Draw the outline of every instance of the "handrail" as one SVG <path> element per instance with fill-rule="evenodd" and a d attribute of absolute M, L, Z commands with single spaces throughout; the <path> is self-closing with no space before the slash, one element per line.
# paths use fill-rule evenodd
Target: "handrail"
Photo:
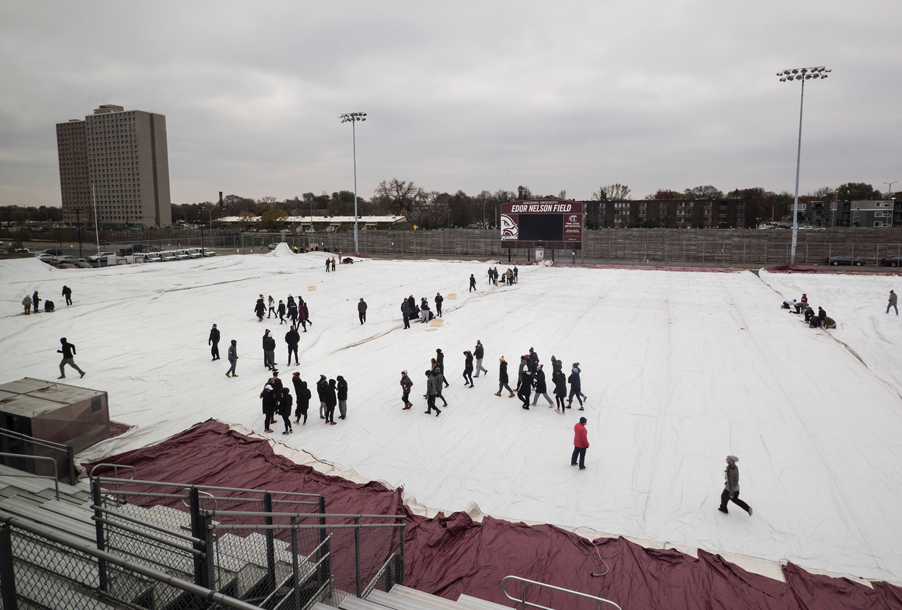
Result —
<path fill-rule="evenodd" d="M 56 476 L 42 475 L 28 473 L 26 474 L 4 474 L 0 476 L 16 477 L 49 478 L 54 481 L 56 499 L 60 501 L 59 486 L 59 482 Z M 50 461 L 53 465 L 54 472 L 56 472 L 57 462 L 50 457 L 42 456 L 35 456 L 23 454 L 19 454 L 0 452 L 0 456 L 6 456 L 38 460 L 45 460 Z"/>
<path fill-rule="evenodd" d="M 218 506 L 217 500 L 209 493 L 204 491 L 198 490 L 198 496 L 200 500 L 201 494 L 206 497 L 213 499 L 214 505 L 214 512 Z M 181 501 L 183 506 L 190 508 L 190 504 L 185 501 L 185 497 Z M 205 508 L 205 502 L 201 508 L 201 510 L 210 513 Z"/>
<path fill-rule="evenodd" d="M 114 522 L 107 519 L 101 518 L 94 516 L 93 521 L 105 524 L 144 538 L 148 539 L 173 548 L 202 557 L 206 555 L 204 552 L 193 548 L 181 546 L 162 537 L 148 532 L 144 532 L 126 525 Z"/>
<path fill-rule="evenodd" d="M 541 605 L 531 603 L 526 601 L 526 585 L 531 584 L 596 601 L 596 609 L 600 610 L 602 603 L 611 605 L 619 610 L 623 610 L 620 606 L 612 601 L 591 595 L 523 578 L 516 576 L 510 575 L 503 578 L 501 582 L 501 589 L 503 594 L 507 599 L 521 604 L 520 609 L 524 610 L 528 607 L 535 608 L 541 610 L 554 610 Z M 520 599 L 515 598 L 510 596 L 505 589 L 505 585 L 508 580 L 517 581 L 521 583 L 521 595 Z"/>
<path fill-rule="evenodd" d="M 68 453 L 68 445 L 63 444 L 36 438 L 29 435 L 6 429 L 0 429 L 0 435 L 5 436 L 9 436 L 23 440 L 52 449 L 58 450 L 63 452 Z"/>
<path fill-rule="evenodd" d="M 397 555 L 396 553 L 392 553 L 369 583 L 364 589 L 360 597 L 366 599 L 375 587 L 379 580 L 384 574 L 386 570 Z"/>
<path fill-rule="evenodd" d="M 117 518 L 149 528 L 166 534 L 175 537 L 194 543 L 202 542 L 202 540 L 152 523 L 127 516 L 119 512 L 98 506 L 92 504 L 91 509 L 100 512 L 113 515 Z"/>
<path fill-rule="evenodd" d="M 212 516 L 222 515 L 233 516 L 250 516 L 273 517 L 321 518 L 374 518 L 397 519 L 406 519 L 407 515 L 382 515 L 360 514 L 343 514 L 321 513 L 291 513 L 273 512 L 251 511 L 212 511 L 208 514 Z"/>
<path fill-rule="evenodd" d="M 118 482 L 122 481 L 118 477 L 118 470 L 120 467 L 129 469 L 133 471 L 133 477 L 127 481 L 133 481 L 135 476 L 137 476 L 137 471 L 133 466 L 108 463 L 102 463 L 93 465 L 89 474 L 89 477 L 96 478 L 102 478 L 100 477 L 94 477 L 93 473 L 100 467 L 113 467 L 114 475 L 112 481 L 117 482 L 117 491 L 118 489 Z"/>
<path fill-rule="evenodd" d="M 127 561 L 113 554 L 101 551 L 87 543 L 76 542 L 72 539 L 61 536 L 51 529 L 28 521 L 0 510 L 0 521 L 10 526 L 18 528 L 56 543 L 166 584 L 220 605 L 238 610 L 259 610 L 259 606 L 254 606 L 243 601 L 183 580 L 160 571 Z"/>
<path fill-rule="evenodd" d="M 262 524 L 211 524 L 208 529 L 215 530 L 272 530 L 311 529 L 343 529 L 362 528 L 366 529 L 381 528 L 402 528 L 406 526 L 402 523 L 381 523 L 377 524 L 277 524 L 270 525 Z"/>
<path fill-rule="evenodd" d="M 279 491 L 255 489 L 225 487 L 168 482 L 140 480 L 130 479 L 126 481 L 130 484 L 150 485 L 155 486 L 190 488 L 193 487 L 206 490 L 229 491 L 247 492 L 263 494 L 268 493 L 274 495 L 286 495 L 316 497 L 320 497 L 321 494 L 314 494 L 298 492 Z M 102 482 L 113 483 L 117 482 L 117 478 L 103 477 L 97 477 Z M 113 464 L 98 464 L 94 468 L 101 466 L 116 466 Z M 130 466 L 119 465 L 123 467 L 134 468 Z"/>

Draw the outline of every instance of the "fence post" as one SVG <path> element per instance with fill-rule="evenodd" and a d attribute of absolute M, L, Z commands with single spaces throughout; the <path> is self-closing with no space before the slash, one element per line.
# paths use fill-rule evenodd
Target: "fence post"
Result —
<path fill-rule="evenodd" d="M 302 607 L 300 601 L 300 592 L 298 576 L 299 576 L 298 555 L 296 519 L 295 517 L 291 517 L 291 549 L 292 559 L 293 579 L 294 601 L 294 608 L 299 609 Z"/>
<path fill-rule="evenodd" d="M 355 549 L 355 564 L 356 586 L 356 594 L 359 599 L 362 593 L 361 574 L 360 549 L 360 517 L 354 517 L 355 526 L 354 537 Z"/>
<path fill-rule="evenodd" d="M 275 566 L 274 543 L 274 536 L 272 528 L 268 528 L 265 533 L 266 543 L 267 575 L 268 586 L 266 592 L 270 593 L 275 590 L 276 582 Z M 269 492 L 265 492 L 263 500 L 264 502 L 264 511 L 266 515 L 264 521 L 266 525 L 273 525 L 272 510 L 272 497 Z"/>
<path fill-rule="evenodd" d="M 205 549 L 206 532 L 204 532 L 206 521 L 201 513 L 199 498 L 199 490 L 193 486 L 189 490 L 189 497 L 191 528 L 192 536 L 202 542 L 194 542 L 193 547 L 199 551 L 210 553 L 213 549 Z M 211 588 L 210 575 L 207 569 L 207 562 L 204 556 L 194 555 L 194 583 L 204 587 Z"/>
<path fill-rule="evenodd" d="M 100 510 L 102 506 L 102 497 L 99 479 L 95 477 L 91 483 L 93 503 L 95 507 L 95 518 L 96 546 L 99 551 L 105 551 L 104 525 L 100 520 L 104 518 L 104 514 Z M 100 591 L 106 591 L 108 587 L 106 560 L 98 558 L 98 578 Z"/>
<path fill-rule="evenodd" d="M 67 445 L 67 456 L 69 479 L 69 485 L 73 486 L 77 484 L 77 478 L 75 469 L 74 458 L 74 449 L 72 445 Z"/>
<path fill-rule="evenodd" d="M 14 559 L 11 540 L 11 527 L 5 524 L 0 524 L 0 591 L 3 608 L 9 610 L 17 610 L 17 602 L 14 567 Z"/>

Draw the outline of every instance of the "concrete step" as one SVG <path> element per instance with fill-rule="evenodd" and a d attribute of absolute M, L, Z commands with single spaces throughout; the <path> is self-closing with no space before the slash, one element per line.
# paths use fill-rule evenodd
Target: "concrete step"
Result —
<path fill-rule="evenodd" d="M 457 603 L 459 606 L 468 610 L 509 610 L 512 608 L 516 607 L 515 602 L 509 602 L 514 605 L 506 606 L 463 594 L 458 598 Z"/>
<path fill-rule="evenodd" d="M 409 598 L 414 601 L 421 602 L 424 608 L 439 610 L 460 610 L 460 606 L 456 602 L 401 585 L 395 584 L 389 593 L 393 595 L 398 595 Z"/>
<path fill-rule="evenodd" d="M 377 590 L 373 590 L 367 598 L 367 600 L 394 610 L 447 610 L 446 606 L 441 603 L 449 601 L 443 599 L 437 602 L 434 596 L 423 594 L 430 599 L 409 596 L 395 593 L 387 593 Z M 460 607 L 452 606 L 458 610 Z"/>
<path fill-rule="evenodd" d="M 342 610 L 385 610 L 385 606 L 366 600 L 358 598 L 354 596 L 348 596 L 337 606 Z"/>
<path fill-rule="evenodd" d="M 53 527 L 70 535 L 81 538 L 92 545 L 96 545 L 96 532 L 93 527 L 73 518 L 65 516 L 53 511 L 44 509 L 18 497 L 12 497 L 0 502 L 0 508 L 30 521 Z"/>
<path fill-rule="evenodd" d="M 16 562 L 14 566 L 17 595 L 41 607 L 50 609 L 75 608 L 86 610 L 110 610 L 110 606 L 94 598 L 90 592 L 81 588 L 75 584 L 23 562 Z"/>

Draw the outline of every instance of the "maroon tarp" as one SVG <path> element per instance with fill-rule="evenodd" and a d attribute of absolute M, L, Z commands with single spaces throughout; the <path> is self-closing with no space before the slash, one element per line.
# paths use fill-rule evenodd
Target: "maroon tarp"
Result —
<path fill-rule="evenodd" d="M 402 504 L 401 489 L 391 490 L 378 483 L 357 484 L 338 477 L 324 475 L 274 453 L 267 439 L 251 438 L 230 430 L 225 424 L 210 420 L 162 443 L 102 460 L 106 463 L 129 464 L 137 469 L 139 479 L 195 484 L 315 493 L 325 496 L 327 512 L 353 514 L 407 514 L 409 526 L 405 538 L 407 586 L 455 600 L 462 593 L 511 606 L 499 589 L 502 577 L 514 575 L 613 600 L 625 608 L 765 610 L 857 609 L 902 610 L 902 588 L 878 582 L 873 590 L 848 580 L 811 575 L 792 563 L 784 567 L 785 583 L 754 574 L 700 549 L 697 559 L 674 550 L 647 549 L 621 538 L 601 538 L 593 543 L 575 534 L 550 525 L 528 526 L 487 517 L 479 524 L 464 513 L 441 514 L 433 520 L 414 515 Z M 529 590 L 529 600 L 556 609 L 579 610 L 596 607 L 591 602 L 563 594 L 533 588 Z M 516 596 L 517 587 L 509 583 L 507 591 Z"/>
<path fill-rule="evenodd" d="M 822 273 L 828 273 L 819 269 L 793 264 L 787 264 L 785 265 L 772 266 L 764 269 L 771 273 L 811 273 L 815 274 Z"/>

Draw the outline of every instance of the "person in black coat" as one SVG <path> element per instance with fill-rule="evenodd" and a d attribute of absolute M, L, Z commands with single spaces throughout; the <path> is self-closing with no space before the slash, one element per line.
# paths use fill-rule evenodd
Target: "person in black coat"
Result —
<path fill-rule="evenodd" d="M 508 384 L 509 379 L 507 369 L 508 365 L 503 356 L 498 360 L 500 361 L 499 372 L 499 389 L 495 396 L 501 396 L 501 390 L 506 388 L 510 393 L 509 397 L 513 397 L 515 394 Z"/>
<path fill-rule="evenodd" d="M 537 354 L 531 346 L 528 354 L 527 361 L 528 367 L 530 372 L 535 375 L 539 362 L 539 359 Z"/>
<path fill-rule="evenodd" d="M 563 414 L 565 408 L 564 400 L 567 394 L 567 388 L 565 376 L 561 370 L 556 370 L 553 374 L 552 379 L 555 389 L 554 391 L 556 399 L 556 411 Z"/>
<path fill-rule="evenodd" d="M 440 318 L 442 315 L 442 309 L 443 297 L 438 292 L 434 300 L 436 307 L 436 316 Z"/>
<path fill-rule="evenodd" d="M 450 386 L 444 376 L 444 355 L 441 349 L 436 349 L 436 360 L 440 367 L 439 373 L 442 375 L 443 384 L 446 388 Z"/>
<path fill-rule="evenodd" d="M 298 345 L 300 338 L 299 334 L 294 326 L 292 326 L 289 332 L 285 334 L 285 339 L 288 349 L 288 361 L 287 366 L 290 366 L 292 353 L 294 354 L 295 364 L 298 365 Z"/>
<path fill-rule="evenodd" d="M 412 314 L 416 312 L 417 308 L 415 298 L 411 295 L 410 294 L 407 300 L 408 307 Z"/>
<path fill-rule="evenodd" d="M 473 378 L 472 374 L 473 370 L 473 357 L 472 353 L 468 350 L 463 352 L 465 359 L 465 366 L 464 370 L 463 375 L 465 381 L 465 385 L 469 384 L 469 388 L 473 388 Z"/>
<path fill-rule="evenodd" d="M 326 418 L 325 414 L 327 409 L 327 405 L 328 379 L 323 375 L 321 375 L 316 385 L 318 396 L 320 403 L 320 419 L 325 419 Z"/>
<path fill-rule="evenodd" d="M 545 374 L 542 368 L 542 365 L 538 365 L 534 377 L 535 394 L 533 401 L 533 406 L 535 406 L 540 396 L 543 396 L 549 402 L 549 408 L 553 407 L 554 403 L 548 395 L 547 390 Z"/>
<path fill-rule="evenodd" d="M 313 325 L 309 315 L 308 304 L 300 298 L 300 308 L 303 312 L 303 316 L 301 320 L 305 333 L 306 331 L 306 324 Z"/>
<path fill-rule="evenodd" d="M 290 320 L 291 326 L 297 326 L 298 314 L 298 309 L 296 304 L 293 299 L 293 297 L 289 297 L 287 307 L 287 314 Z"/>
<path fill-rule="evenodd" d="M 40 312 L 39 305 L 41 300 L 38 295 L 38 291 L 35 291 L 32 296 L 32 310 L 36 313 Z"/>
<path fill-rule="evenodd" d="M 278 399 L 275 394 L 273 386 L 267 383 L 260 395 L 262 402 L 262 410 L 265 416 L 265 433 L 273 433 L 271 426 L 278 403 Z"/>
<path fill-rule="evenodd" d="M 284 319 L 286 312 L 286 307 L 283 301 L 280 298 L 277 310 L 280 321 L 280 324 L 286 323 Z"/>
<path fill-rule="evenodd" d="M 582 399 L 586 397 L 581 392 L 580 370 L 577 363 L 574 363 L 571 373 L 568 379 L 570 386 L 570 392 L 568 402 L 568 408 L 571 408 L 573 398 L 576 397 L 580 405 L 579 410 L 584 410 Z"/>
<path fill-rule="evenodd" d="M 404 329 L 410 329 L 410 324 L 409 322 L 411 314 L 411 311 L 408 304 L 408 302 L 406 299 L 402 301 L 401 307 L 402 317 L 403 317 Z"/>
<path fill-rule="evenodd" d="M 533 380 L 530 371 L 527 369 L 521 372 L 517 395 L 523 403 L 522 408 L 529 410 L 529 400 L 531 392 Z"/>
<path fill-rule="evenodd" d="M 71 296 L 72 292 L 68 286 L 64 285 L 62 289 L 62 297 L 64 295 L 67 306 L 73 305 L 72 304 Z"/>
<path fill-rule="evenodd" d="M 301 380 L 298 371 L 293 374 L 292 382 L 295 389 L 296 408 L 295 413 L 295 422 L 299 424 L 302 415 L 304 420 L 302 425 L 306 425 L 309 403 L 311 397 L 311 393 L 307 386 L 307 383 Z"/>
<path fill-rule="evenodd" d="M 366 317 L 367 305 L 362 297 L 360 299 L 357 306 L 358 310 L 358 314 L 359 320 L 361 325 L 366 322 Z"/>
<path fill-rule="evenodd" d="M 293 431 L 292 429 L 290 416 L 292 411 L 292 397 L 288 388 L 283 388 L 282 391 L 279 404 L 279 413 L 282 417 L 285 428 L 283 435 L 289 434 Z"/>
<path fill-rule="evenodd" d="M 258 318 L 258 322 L 262 322 L 263 317 L 266 313 L 266 307 L 262 295 L 258 299 L 255 306 L 254 311 L 255 314 Z"/>
<path fill-rule="evenodd" d="M 337 404 L 336 391 L 336 379 L 330 379 L 325 389 L 326 407 L 326 423 L 333 425 L 335 425 L 334 416 L 335 408 Z"/>
<path fill-rule="evenodd" d="M 347 412 L 348 386 L 347 382 L 340 374 L 337 378 L 337 385 L 336 385 L 338 405 L 340 414 L 339 419 L 345 420 Z"/>
<path fill-rule="evenodd" d="M 476 280 L 473 274 L 472 273 L 469 279 L 469 288 L 468 292 L 476 290 Z"/>
<path fill-rule="evenodd" d="M 220 359 L 218 344 L 220 340 L 220 332 L 217 328 L 217 324 L 213 324 L 209 337 L 208 341 L 208 345 L 212 346 L 211 352 L 213 361 Z"/>
<path fill-rule="evenodd" d="M 56 351 L 64 355 L 59 365 L 61 375 L 60 375 L 59 379 L 65 379 L 65 373 L 64 366 L 68 365 L 80 373 L 80 378 L 87 374 L 74 363 L 74 356 L 76 353 L 76 349 L 74 345 L 68 342 L 65 337 L 60 339 L 61 345 L 61 349 Z"/>

